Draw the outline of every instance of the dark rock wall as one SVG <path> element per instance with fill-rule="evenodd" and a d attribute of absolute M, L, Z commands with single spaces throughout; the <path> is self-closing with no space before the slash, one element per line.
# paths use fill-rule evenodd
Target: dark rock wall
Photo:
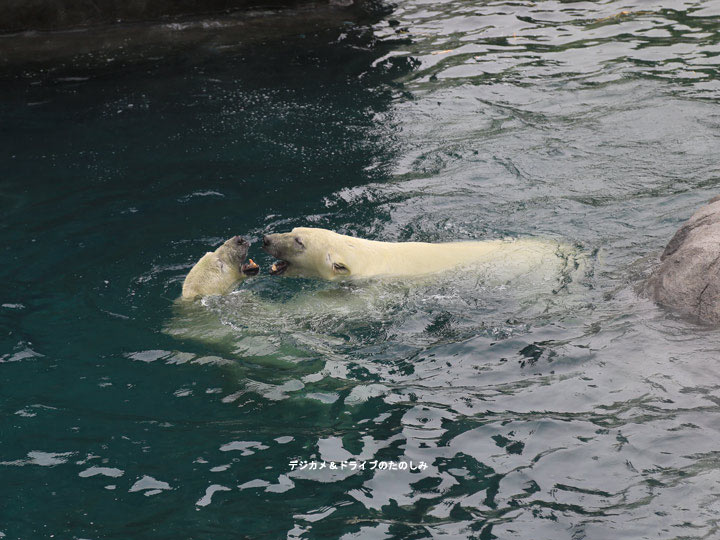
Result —
<path fill-rule="evenodd" d="M 125 22 L 149 21 L 178 16 L 206 14 L 254 8 L 274 8 L 289 7 L 311 2 L 300 0 L 0 0 L 0 33 L 7 33 L 31 30 L 56 30 Z"/>

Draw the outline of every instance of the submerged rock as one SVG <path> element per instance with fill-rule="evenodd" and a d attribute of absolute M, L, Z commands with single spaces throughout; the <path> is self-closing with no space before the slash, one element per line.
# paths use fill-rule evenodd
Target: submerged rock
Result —
<path fill-rule="evenodd" d="M 678 230 L 666 247 L 661 257 L 661 263 L 648 280 L 648 291 L 655 301 L 682 314 L 694 317 L 703 321 L 713 323 L 720 323 L 720 195 L 702 207 Z"/>

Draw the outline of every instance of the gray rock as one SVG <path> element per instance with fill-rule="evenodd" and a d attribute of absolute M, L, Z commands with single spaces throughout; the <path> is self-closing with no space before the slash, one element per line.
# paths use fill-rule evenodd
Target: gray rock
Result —
<path fill-rule="evenodd" d="M 710 323 L 720 323 L 720 195 L 702 207 L 678 230 L 666 247 L 661 257 L 661 263 L 651 276 L 647 282 L 648 292 L 657 303 L 672 309 L 682 314 Z"/>

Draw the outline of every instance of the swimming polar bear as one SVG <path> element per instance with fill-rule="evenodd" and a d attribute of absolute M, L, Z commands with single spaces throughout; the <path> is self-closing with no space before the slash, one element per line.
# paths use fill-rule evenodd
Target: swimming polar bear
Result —
<path fill-rule="evenodd" d="M 332 281 L 359 278 L 386 277 L 413 277 L 439 273 L 458 268 L 472 266 L 478 268 L 491 278 L 497 278 L 504 281 L 537 271 L 546 276 L 556 276 L 568 262 L 568 254 L 558 242 L 535 239 L 468 241 L 443 243 L 405 242 L 380 242 L 342 235 L 329 230 L 317 228 L 297 227 L 290 232 L 266 235 L 263 240 L 263 250 L 281 261 L 274 264 L 270 273 L 276 275 L 318 278 Z"/>
<path fill-rule="evenodd" d="M 237 284 L 248 276 L 258 274 L 259 268 L 251 259 L 249 263 L 245 263 L 249 247 L 249 243 L 240 236 L 234 236 L 224 243 L 213 252 L 208 252 L 195 264 L 186 277 L 183 284 L 181 298 L 189 300 L 208 295 L 221 295 L 230 292 Z"/>
<path fill-rule="evenodd" d="M 295 284 L 282 280 L 246 280 L 238 291 L 231 289 L 248 274 L 235 272 L 218 276 L 210 269 L 228 254 L 209 257 L 207 253 L 186 278 L 186 292 L 192 290 L 190 297 L 205 296 L 201 302 L 178 301 L 173 304 L 173 316 L 162 331 L 178 339 L 202 343 L 224 357 L 240 357 L 267 364 L 303 362 L 318 355 L 329 358 L 342 358 L 348 343 L 365 344 L 364 332 L 368 325 L 402 324 L 427 311 L 429 305 L 444 312 L 459 315 L 488 309 L 502 320 L 539 313 L 552 313 L 571 305 L 574 297 L 571 287 L 585 258 L 575 250 L 559 242 L 538 240 L 498 240 L 439 244 L 374 242 L 340 235 L 323 229 L 299 228 L 285 234 L 269 235 L 265 238 L 265 250 L 282 258 L 283 262 L 273 265 L 272 273 L 322 278 L 311 284 L 303 284 L 300 294 Z M 228 249 L 235 254 L 234 268 L 241 264 L 247 253 L 247 245 L 231 243 Z M 363 329 L 358 336 L 353 334 L 355 328 Z M 203 284 L 206 275 L 215 278 Z M 422 329 L 421 339 L 428 337 Z M 362 280 L 374 276 L 380 279 Z"/>

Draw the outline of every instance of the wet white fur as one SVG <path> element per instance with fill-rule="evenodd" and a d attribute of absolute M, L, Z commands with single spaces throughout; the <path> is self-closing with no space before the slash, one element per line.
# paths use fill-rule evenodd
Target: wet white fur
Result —
<path fill-rule="evenodd" d="M 538 271 L 555 275 L 565 263 L 562 245 L 552 240 L 529 239 L 473 241 L 442 243 L 404 242 L 381 242 L 342 235 L 326 229 L 299 227 L 286 234 L 276 235 L 286 248 L 279 257 L 291 263 L 285 275 L 322 278 L 329 280 L 383 277 L 396 278 L 430 275 L 461 267 L 474 267 L 494 279 L 513 279 L 523 274 Z M 302 243 L 304 249 L 292 249 L 296 238 Z"/>

